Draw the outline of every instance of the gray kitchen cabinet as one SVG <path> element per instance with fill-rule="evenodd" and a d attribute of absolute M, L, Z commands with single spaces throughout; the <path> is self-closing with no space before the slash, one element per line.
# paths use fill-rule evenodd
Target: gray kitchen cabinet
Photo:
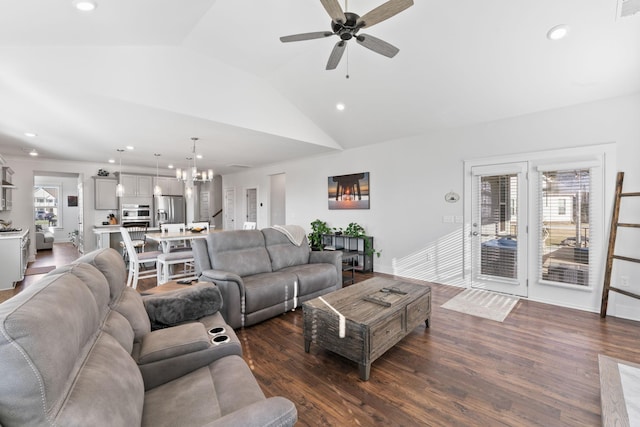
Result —
<path fill-rule="evenodd" d="M 166 177 L 160 176 L 153 178 L 154 184 L 154 188 L 156 184 L 160 186 L 163 195 L 178 195 L 182 196 L 184 192 L 184 186 L 183 182 L 173 177 Z"/>
<path fill-rule="evenodd" d="M 120 182 L 124 188 L 124 197 L 149 197 L 153 196 L 153 176 L 143 175 L 120 174 Z"/>
<path fill-rule="evenodd" d="M 94 206 L 96 210 L 118 210 L 118 202 L 116 192 L 117 181 L 115 178 L 101 177 L 93 177 L 95 185 L 94 200 Z"/>

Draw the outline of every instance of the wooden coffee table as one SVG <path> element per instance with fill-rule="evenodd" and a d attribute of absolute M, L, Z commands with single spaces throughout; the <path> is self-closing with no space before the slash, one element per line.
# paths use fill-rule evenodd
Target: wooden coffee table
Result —
<path fill-rule="evenodd" d="M 303 303 L 303 329 L 305 352 L 309 352 L 311 342 L 358 363 L 360 378 L 365 381 L 369 379 L 371 363 L 407 335 L 423 321 L 428 328 L 431 311 L 431 290 L 429 286 L 376 277 Z M 344 335 L 340 337 L 342 328 Z"/>

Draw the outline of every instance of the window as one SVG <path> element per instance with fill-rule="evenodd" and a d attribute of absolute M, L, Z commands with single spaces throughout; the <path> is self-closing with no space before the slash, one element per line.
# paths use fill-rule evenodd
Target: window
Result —
<path fill-rule="evenodd" d="M 57 227 L 61 220 L 60 198 L 62 193 L 60 185 L 38 185 L 34 187 L 33 195 L 34 203 L 34 219 L 36 228 Z"/>
<path fill-rule="evenodd" d="M 564 169 L 540 171 L 540 201 L 541 210 L 540 214 L 543 239 L 541 252 L 542 256 L 541 263 L 542 280 L 582 286 L 589 286 L 589 263 L 590 233 L 592 217 L 590 201 L 592 171 L 588 168 L 581 169 Z"/>

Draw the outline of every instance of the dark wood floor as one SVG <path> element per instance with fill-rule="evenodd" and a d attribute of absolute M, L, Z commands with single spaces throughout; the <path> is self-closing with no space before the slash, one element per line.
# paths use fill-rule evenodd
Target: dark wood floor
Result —
<path fill-rule="evenodd" d="M 595 314 L 522 300 L 502 324 L 440 308 L 442 304 L 462 290 L 458 288 L 434 284 L 431 328 L 419 327 L 372 364 L 370 381 L 360 381 L 356 364 L 312 344 L 310 353 L 304 353 L 301 309 L 282 315 L 263 323 L 236 331 L 243 344 L 244 357 L 267 396 L 282 395 L 296 403 L 300 426 L 349 426 L 353 425 L 426 426 L 597 426 L 601 424 L 598 354 L 640 363 L 640 323 L 611 317 L 602 320 Z M 140 285 L 141 291 L 154 284 L 148 281 Z M 366 279 L 368 275 L 358 275 L 358 281 Z"/>

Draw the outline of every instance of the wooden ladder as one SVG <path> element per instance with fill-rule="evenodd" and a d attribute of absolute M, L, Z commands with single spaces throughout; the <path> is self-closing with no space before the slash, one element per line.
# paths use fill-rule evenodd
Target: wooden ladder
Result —
<path fill-rule="evenodd" d="M 640 299 L 640 295 L 610 285 L 614 259 L 631 262 L 640 263 L 640 259 L 617 255 L 614 254 L 618 227 L 623 227 L 640 228 L 640 224 L 632 223 L 619 223 L 619 215 L 621 200 L 624 197 L 640 197 L 640 192 L 624 193 L 622 192 L 624 172 L 618 172 L 616 182 L 614 206 L 611 222 L 610 235 L 607 256 L 601 305 L 600 318 L 606 318 L 609 292 L 614 291 L 632 298 Z"/>

